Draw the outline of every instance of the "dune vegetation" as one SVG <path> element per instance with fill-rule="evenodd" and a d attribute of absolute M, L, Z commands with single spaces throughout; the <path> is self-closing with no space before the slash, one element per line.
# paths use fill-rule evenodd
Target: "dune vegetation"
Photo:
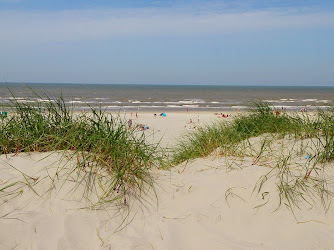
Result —
<path fill-rule="evenodd" d="M 47 102 L 24 103 L 14 98 L 5 104 L 11 115 L 1 118 L 0 127 L 0 154 L 17 154 L 23 152 L 52 152 L 59 151 L 71 159 L 75 159 L 76 163 L 73 169 L 58 169 L 61 171 L 78 172 L 78 183 L 85 177 L 87 189 L 93 189 L 96 183 L 102 190 L 95 205 L 116 201 L 127 204 L 127 194 L 141 193 L 146 187 L 152 188 L 151 168 L 171 167 L 199 157 L 204 157 L 214 154 L 238 161 L 251 156 L 253 164 L 261 165 L 268 168 L 268 173 L 254 184 L 254 192 L 260 193 L 263 185 L 270 180 L 275 182 L 279 190 L 280 204 L 284 204 L 291 208 L 298 206 L 302 200 L 310 204 L 319 200 L 327 210 L 333 193 L 327 188 L 331 183 L 331 177 L 325 174 L 328 163 L 334 161 L 334 109 L 318 110 L 318 116 L 311 116 L 305 113 L 276 112 L 266 103 L 259 101 L 252 103 L 249 111 L 227 122 L 218 122 L 199 127 L 190 133 L 185 134 L 169 153 L 168 162 L 164 150 L 157 145 L 148 144 L 143 133 L 139 134 L 134 128 L 129 128 L 124 120 L 109 114 L 100 108 L 89 107 L 89 112 L 73 113 L 73 107 L 68 107 L 61 97 L 54 99 L 48 98 Z M 13 192 L 13 183 L 0 188 L 0 193 Z M 232 169 L 236 164 L 227 162 L 227 168 Z"/>
<path fill-rule="evenodd" d="M 47 97 L 49 102 L 21 102 L 15 98 L 6 103 L 6 108 L 13 114 L 1 119 L 0 126 L 0 154 L 17 154 L 23 152 L 48 152 L 61 151 L 69 159 L 75 159 L 76 163 L 73 169 L 60 168 L 56 173 L 57 177 L 63 171 L 65 175 L 74 172 L 78 173 L 78 184 L 85 178 L 86 188 L 91 190 L 97 182 L 103 192 L 99 196 L 98 204 L 119 200 L 126 205 L 126 195 L 129 189 L 139 193 L 146 186 L 152 187 L 150 168 L 163 165 L 157 147 L 146 143 L 144 135 L 138 136 L 133 128 L 128 128 L 127 124 L 119 118 L 106 113 L 100 108 L 89 107 L 89 111 L 74 115 L 73 108 L 67 106 L 61 97 L 53 99 Z M 0 191 L 5 192 L 12 185 L 8 185 Z"/>
<path fill-rule="evenodd" d="M 327 174 L 331 169 L 330 164 L 334 159 L 334 111 L 333 107 L 323 110 L 317 110 L 317 116 L 312 116 L 306 113 L 279 112 L 270 107 L 268 103 L 257 101 L 252 103 L 248 113 L 236 117 L 230 122 L 219 122 L 203 126 L 194 132 L 184 135 L 174 150 L 172 161 L 174 165 L 200 157 L 204 157 L 212 155 L 226 157 L 226 165 L 229 170 L 243 167 L 242 161 L 246 158 L 250 158 L 251 165 L 259 165 L 268 168 L 268 173 L 260 178 L 254 186 L 254 192 L 260 193 L 264 184 L 269 180 L 275 182 L 279 192 L 280 204 L 284 204 L 292 210 L 303 202 L 312 206 L 321 203 L 327 211 L 334 193 L 329 188 L 333 183 L 333 176 Z"/>

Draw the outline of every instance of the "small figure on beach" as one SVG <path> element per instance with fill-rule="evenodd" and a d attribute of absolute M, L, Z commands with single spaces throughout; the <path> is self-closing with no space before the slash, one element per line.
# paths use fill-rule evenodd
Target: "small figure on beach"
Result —
<path fill-rule="evenodd" d="M 187 107 L 187 113 L 189 111 L 189 107 Z"/>
<path fill-rule="evenodd" d="M 189 123 L 192 123 L 192 119 L 190 119 Z"/>
<path fill-rule="evenodd" d="M 136 111 L 136 118 L 138 118 L 138 115 Z"/>
<path fill-rule="evenodd" d="M 194 124 L 194 126 L 189 125 L 188 130 L 192 130 L 197 128 L 196 127 Z"/>
<path fill-rule="evenodd" d="M 157 116 L 156 112 L 154 115 L 155 119 Z"/>
<path fill-rule="evenodd" d="M 198 114 L 197 118 L 199 124 L 200 121 L 200 116 Z"/>
<path fill-rule="evenodd" d="M 130 129 L 132 126 L 132 120 L 130 118 L 128 121 L 128 128 Z"/>
<path fill-rule="evenodd" d="M 140 130 L 144 130 L 144 131 L 150 128 L 149 127 L 149 126 L 142 124 L 137 124 L 136 128 L 138 128 Z"/>

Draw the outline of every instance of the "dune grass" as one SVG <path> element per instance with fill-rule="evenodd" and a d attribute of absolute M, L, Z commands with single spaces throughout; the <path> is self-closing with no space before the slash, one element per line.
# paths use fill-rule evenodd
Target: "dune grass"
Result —
<path fill-rule="evenodd" d="M 118 200 L 126 205 L 128 192 L 140 194 L 145 186 L 154 187 L 149 170 L 153 167 L 161 166 L 163 164 L 156 145 L 148 145 L 143 134 L 139 135 L 134 129 L 130 128 L 119 118 L 106 113 L 100 108 L 90 107 L 89 112 L 84 112 L 74 115 L 72 107 L 67 106 L 62 97 L 53 99 L 43 95 L 47 102 L 24 103 L 15 98 L 6 104 L 11 114 L 0 122 L 0 154 L 17 154 L 21 152 L 48 152 L 59 151 L 70 158 L 77 160 L 74 169 L 66 170 L 66 174 L 77 172 L 80 177 L 89 179 L 85 181 L 87 189 L 92 189 L 97 182 L 102 191 L 99 195 L 99 199 L 95 205 Z"/>
<path fill-rule="evenodd" d="M 127 124 L 118 117 L 112 116 L 100 108 L 90 107 L 90 112 L 73 113 L 73 107 L 69 107 L 61 97 L 53 99 L 47 97 L 48 102 L 25 103 L 14 98 L 10 102 L 5 104 L 12 114 L 0 121 L 0 154 L 17 154 L 21 152 L 52 152 L 59 151 L 71 159 L 75 159 L 76 163 L 72 169 L 58 169 L 66 174 L 78 173 L 76 182 L 85 184 L 88 194 L 97 184 L 102 191 L 93 205 L 94 207 L 109 202 L 120 201 L 121 204 L 127 204 L 127 197 L 131 194 L 140 195 L 146 187 L 153 188 L 153 182 L 149 171 L 154 167 L 171 166 L 196 158 L 208 156 L 214 152 L 227 157 L 231 156 L 240 158 L 247 157 L 253 157 L 253 165 L 269 166 L 270 170 L 255 184 L 254 193 L 261 193 L 263 187 L 268 180 L 273 179 L 278 187 L 280 202 L 292 209 L 298 205 L 300 201 L 306 201 L 309 205 L 314 200 L 319 198 L 324 207 L 328 208 L 329 201 L 333 194 L 327 188 L 332 182 L 325 173 L 326 163 L 334 161 L 334 107 L 327 110 L 318 110 L 317 117 L 312 117 L 304 113 L 294 114 L 285 112 L 278 114 L 267 103 L 260 101 L 252 103 L 249 113 L 235 117 L 232 121 L 220 122 L 203 126 L 181 138 L 178 144 L 173 150 L 168 162 L 163 161 L 163 150 L 157 145 L 151 145 L 147 143 L 143 134 L 139 135 L 134 129 L 128 129 Z M 296 164 L 293 160 L 298 158 L 302 159 L 307 154 L 309 158 L 301 163 Z M 260 144 L 256 146 L 251 140 L 257 137 L 261 137 Z M 1 193 L 13 187 L 15 183 L 2 187 Z M 288 141 L 290 145 L 284 145 L 284 141 Z M 282 153 L 285 147 L 289 151 Z M 281 139 L 280 145 L 276 144 Z"/>
<path fill-rule="evenodd" d="M 326 111 L 319 110 L 319 118 L 313 119 L 304 114 L 290 114 L 284 113 L 276 114 L 272 108 L 267 103 L 260 101 L 256 101 L 251 104 L 248 114 L 235 117 L 232 122 L 217 122 L 213 124 L 208 124 L 191 133 L 187 134 L 179 140 L 178 145 L 175 147 L 172 162 L 176 164 L 199 157 L 206 157 L 219 147 L 221 155 L 233 155 L 238 151 L 236 148 L 240 142 L 252 137 L 256 137 L 268 133 L 280 135 L 282 137 L 289 135 L 297 138 L 320 137 L 325 136 L 326 140 L 324 147 L 327 151 L 323 153 L 330 154 L 332 147 L 333 132 L 333 109 Z"/>
<path fill-rule="evenodd" d="M 254 187 L 254 192 L 260 194 L 264 185 L 269 179 L 276 183 L 279 193 L 279 205 L 284 204 L 293 211 L 303 201 L 310 205 L 319 201 L 327 211 L 333 194 L 328 187 L 333 184 L 332 177 L 326 175 L 327 163 L 334 161 L 334 109 L 322 110 L 317 111 L 318 115 L 314 117 L 304 113 L 278 113 L 263 101 L 253 102 L 247 114 L 235 117 L 232 121 L 222 122 L 206 125 L 191 133 L 185 135 L 179 142 L 174 151 L 172 162 L 176 165 L 189 160 L 210 155 L 214 152 L 219 155 L 238 158 L 251 157 L 252 165 L 261 165 L 270 169 L 267 174 L 261 177 Z M 259 142 L 254 142 L 253 138 L 260 138 Z M 227 163 L 227 167 L 232 167 L 233 163 Z"/>

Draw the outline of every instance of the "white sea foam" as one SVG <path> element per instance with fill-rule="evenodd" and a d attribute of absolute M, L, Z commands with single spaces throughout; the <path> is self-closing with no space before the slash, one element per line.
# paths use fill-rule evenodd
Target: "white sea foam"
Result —
<path fill-rule="evenodd" d="M 25 98 L 21 97 L 9 97 L 5 99 L 15 100 L 13 99 L 20 100 L 25 100 Z"/>
<path fill-rule="evenodd" d="M 264 100 L 264 102 L 272 102 L 270 103 L 277 102 L 282 102 L 279 100 Z"/>
<path fill-rule="evenodd" d="M 175 105 L 167 105 L 167 107 L 174 108 L 185 108 L 183 106 Z"/>
<path fill-rule="evenodd" d="M 181 106 L 185 107 L 190 107 L 195 108 L 199 107 L 199 105 L 191 104 L 188 104 L 184 105 Z"/>
<path fill-rule="evenodd" d="M 306 102 L 314 102 L 318 100 L 316 99 L 304 99 L 301 101 Z"/>
<path fill-rule="evenodd" d="M 50 99 L 41 99 L 39 98 L 35 100 L 38 102 L 46 102 L 44 103 L 49 102 L 54 102 L 54 100 Z"/>
<path fill-rule="evenodd" d="M 179 102 L 171 101 L 162 101 L 164 102 L 158 101 L 160 102 L 153 102 L 151 103 L 158 104 L 156 103 L 169 104 L 179 104 Z"/>
<path fill-rule="evenodd" d="M 21 99 L 20 99 L 21 100 L 17 100 L 17 102 L 24 103 L 33 103 L 37 101 L 33 100 Z"/>
<path fill-rule="evenodd" d="M 136 104 L 141 104 L 141 103 L 145 104 L 149 104 L 152 102 L 146 102 L 135 100 L 136 101 L 132 101 L 131 103 Z"/>
<path fill-rule="evenodd" d="M 78 103 L 86 103 L 82 101 L 77 101 L 73 100 L 68 102 L 66 102 L 71 104 Z"/>
<path fill-rule="evenodd" d="M 320 100 L 316 101 L 316 103 L 329 103 L 331 101 L 329 100 Z"/>
<path fill-rule="evenodd" d="M 232 106 L 232 108 L 239 109 L 240 108 L 241 109 L 245 109 L 249 107 L 245 106 Z"/>
<path fill-rule="evenodd" d="M 285 99 L 273 100 L 264 100 L 265 102 L 276 103 L 281 103 L 279 102 L 284 103 L 294 103 L 296 99 L 287 99 L 283 98 Z"/>
<path fill-rule="evenodd" d="M 73 100 L 65 102 L 66 103 L 72 104 L 76 103 L 81 104 L 97 104 L 102 102 L 92 101 L 78 101 Z"/>
<path fill-rule="evenodd" d="M 192 104 L 205 103 L 205 101 L 198 99 L 195 99 L 191 100 L 182 100 L 177 103 L 186 104 Z"/>

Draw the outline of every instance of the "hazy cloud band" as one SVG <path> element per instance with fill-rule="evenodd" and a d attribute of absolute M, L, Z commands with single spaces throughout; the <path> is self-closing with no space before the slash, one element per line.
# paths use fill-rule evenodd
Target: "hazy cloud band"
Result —
<path fill-rule="evenodd" d="M 224 34 L 238 32 L 261 31 L 280 29 L 294 29 L 313 28 L 333 26 L 334 22 L 334 12 L 304 12 L 277 10 L 270 10 L 235 12 L 217 12 L 211 11 L 199 14 L 179 11 L 152 9 L 142 9 L 120 10 L 111 9 L 109 10 L 85 10 L 50 12 L 28 12 L 0 11 L 0 41 L 8 43 L 21 41 L 28 42 L 63 41 L 88 40 L 102 40 L 115 37 L 126 37 L 183 35 L 220 34 Z"/>

